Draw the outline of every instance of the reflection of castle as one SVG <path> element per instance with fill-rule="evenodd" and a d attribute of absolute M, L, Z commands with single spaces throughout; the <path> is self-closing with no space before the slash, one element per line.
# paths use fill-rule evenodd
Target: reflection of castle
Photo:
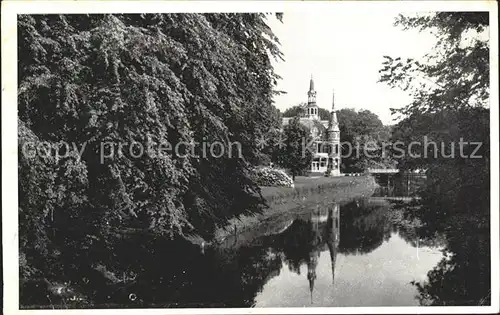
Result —
<path fill-rule="evenodd" d="M 325 242 L 328 248 L 331 260 L 332 276 L 332 283 L 334 282 L 335 274 L 335 266 L 338 246 L 340 239 L 340 229 L 339 225 L 340 213 L 340 208 L 338 204 L 333 204 L 327 209 L 317 209 L 311 213 L 311 217 L 310 219 L 313 231 L 315 232 L 316 236 L 313 241 L 313 250 L 309 255 L 309 260 L 307 266 L 308 269 L 307 274 L 311 296 L 311 305 L 312 303 L 312 296 L 314 288 L 314 284 L 316 277 L 316 269 L 322 248 Z"/>

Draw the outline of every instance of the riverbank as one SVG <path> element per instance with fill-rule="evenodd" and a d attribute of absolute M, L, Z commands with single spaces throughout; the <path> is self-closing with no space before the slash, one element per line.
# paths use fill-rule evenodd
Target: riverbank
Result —
<path fill-rule="evenodd" d="M 232 219 L 227 226 L 218 229 L 215 234 L 215 238 L 212 244 L 222 247 L 234 247 L 239 243 L 260 236 L 278 233 L 289 225 L 296 216 L 308 211 L 314 207 L 325 206 L 333 202 L 341 202 L 356 198 L 368 197 L 372 195 L 377 185 L 373 177 L 369 176 L 359 177 L 296 177 L 294 188 L 278 187 L 261 187 L 263 196 L 266 200 L 268 207 L 263 213 L 250 216 L 242 216 Z M 193 235 L 189 240 L 196 244 L 201 244 L 204 240 Z"/>

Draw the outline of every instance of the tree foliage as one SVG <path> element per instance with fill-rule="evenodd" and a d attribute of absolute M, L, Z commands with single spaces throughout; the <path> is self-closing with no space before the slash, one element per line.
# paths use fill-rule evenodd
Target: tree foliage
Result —
<path fill-rule="evenodd" d="M 381 76 L 380 81 L 386 83 L 390 86 L 400 88 L 412 94 L 414 101 L 403 108 L 393 111 L 404 116 L 417 112 L 433 112 L 444 108 L 475 107 L 487 107 L 489 99 L 489 45 L 486 33 L 489 21 L 489 12 L 439 12 L 431 15 L 406 16 L 401 15 L 395 20 L 395 25 L 400 26 L 404 29 L 417 29 L 421 31 L 431 31 L 437 38 L 437 43 L 433 50 L 425 56 L 423 60 L 405 59 L 398 57 L 385 56 L 383 67 L 380 71 Z"/>
<path fill-rule="evenodd" d="M 273 162 L 275 162 L 279 154 L 279 145 L 282 138 L 281 128 L 282 122 L 282 115 L 278 108 L 274 108 L 274 111 L 270 114 L 273 115 L 272 123 L 267 131 L 262 133 L 259 137 L 257 141 L 259 150 L 256 164 L 263 165 L 268 165 Z"/>
<path fill-rule="evenodd" d="M 400 16 L 395 24 L 407 29 L 433 32 L 437 39 L 436 47 L 422 60 L 403 59 L 387 56 L 381 70 L 381 81 L 410 92 L 414 101 L 393 112 L 402 116 L 403 120 L 394 127 L 392 138 L 405 144 L 407 149 L 410 142 L 420 143 L 411 157 L 403 156 L 398 158 L 400 167 L 404 169 L 425 168 L 428 186 L 422 191 L 422 206 L 412 213 L 423 221 L 425 234 L 440 232 L 445 233 L 448 243 L 446 250 L 454 257 L 442 261 L 435 269 L 428 274 L 429 280 L 422 284 L 417 284 L 421 303 L 437 305 L 483 305 L 489 302 L 490 272 L 489 239 L 480 236 L 489 232 L 490 169 L 489 134 L 489 41 L 488 36 L 489 12 L 440 12 L 429 15 Z M 424 138 L 436 144 L 426 147 Z M 460 141 L 468 143 L 460 149 Z M 462 244 L 475 244 L 465 248 Z M 474 275 L 473 279 L 462 275 Z M 462 259 L 455 259 L 459 254 Z"/>
<path fill-rule="evenodd" d="M 284 127 L 283 134 L 284 139 L 283 144 L 279 151 L 279 154 L 277 158 L 277 163 L 290 171 L 293 179 L 295 180 L 295 176 L 301 174 L 306 169 L 310 167 L 312 159 L 312 152 L 306 148 L 310 140 L 310 131 L 299 122 L 299 118 L 295 117 L 289 124 Z"/>
<path fill-rule="evenodd" d="M 488 27 L 488 12 L 468 12 L 442 12 L 436 14 L 412 17 L 400 16 L 395 23 L 406 29 L 411 28 L 431 31 L 438 37 L 435 52 L 428 54 L 417 68 L 402 66 L 403 62 L 394 59 L 390 66 L 386 62 L 382 71 L 381 81 L 413 91 L 413 102 L 396 111 L 404 115 L 404 119 L 393 128 L 392 140 L 404 143 L 406 149 L 412 141 L 420 145 L 412 147 L 412 155 L 405 154 L 397 159 L 402 169 L 429 168 L 428 174 L 432 189 L 440 187 L 439 194 L 428 192 L 429 198 L 432 194 L 433 203 L 440 201 L 442 206 L 446 205 L 459 212 L 477 213 L 477 204 L 484 204 L 481 200 L 489 200 L 489 154 L 489 112 L 488 108 L 489 94 L 489 43 L 484 33 Z M 428 78 L 433 84 L 423 86 L 419 80 L 422 76 Z M 465 202 L 464 197 L 473 199 L 481 202 Z M 460 148 L 460 141 L 467 142 Z M 436 144 L 424 145 L 431 142 Z"/>
<path fill-rule="evenodd" d="M 45 266 L 37 265 L 40 269 L 52 267 L 46 251 L 52 250 L 58 260 L 58 246 L 82 250 L 92 243 L 93 248 L 101 248 L 112 259 L 113 242 L 129 230 L 140 229 L 171 238 L 193 232 L 209 238 L 218 224 L 222 225 L 231 217 L 258 210 L 262 204 L 258 187 L 250 178 L 249 171 L 260 155 L 255 139 L 280 121 L 272 102 L 277 76 L 273 71 L 270 58 L 281 58 L 277 39 L 266 24 L 266 14 L 148 14 L 114 15 L 21 15 L 18 20 L 19 130 L 19 150 L 27 141 L 30 146 L 40 143 L 58 144 L 62 141 L 70 145 L 70 154 L 61 160 L 28 157 L 20 153 L 19 171 L 20 231 L 22 258 L 29 266 L 39 254 L 44 258 Z M 180 143 L 221 143 L 224 154 L 220 159 L 210 155 L 162 153 L 158 148 L 167 142 L 173 147 Z M 241 144 L 242 156 L 228 154 L 236 141 Z M 143 155 L 131 145 L 134 141 L 144 146 Z M 112 146 L 115 154 L 103 160 L 103 147 L 110 153 Z M 81 160 L 71 144 L 83 149 Z M 89 265 L 99 258 L 88 253 Z M 69 226 L 80 231 L 70 231 Z"/>
<path fill-rule="evenodd" d="M 383 144 L 389 141 L 390 135 L 388 132 L 388 127 L 383 124 L 377 115 L 368 110 L 363 110 L 357 111 L 354 109 L 344 108 L 337 111 L 340 133 L 340 139 L 342 146 L 342 168 L 344 172 L 361 172 L 371 167 L 376 168 L 389 168 L 394 166 L 394 162 L 388 155 L 384 155 L 382 148 Z"/>

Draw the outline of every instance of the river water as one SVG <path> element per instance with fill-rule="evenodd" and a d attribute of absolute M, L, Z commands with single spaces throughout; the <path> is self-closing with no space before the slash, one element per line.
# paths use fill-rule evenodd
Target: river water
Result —
<path fill-rule="evenodd" d="M 443 258 L 442 245 L 439 240 L 421 242 L 414 228 L 414 222 L 405 218 L 401 207 L 380 197 L 392 189 L 379 180 L 381 187 L 373 197 L 346 201 L 339 203 L 334 202 L 302 211 L 293 219 L 286 222 L 275 222 L 282 227 L 272 235 L 248 236 L 242 240 L 237 236 L 227 240 L 225 246 L 208 248 L 202 252 L 198 249 L 189 251 L 184 249 L 183 254 L 175 257 L 164 257 L 156 268 L 151 266 L 141 273 L 141 286 L 134 285 L 123 293 L 134 292 L 139 297 L 133 302 L 123 300 L 128 304 L 168 307 L 290 307 L 319 306 L 411 306 L 419 304 L 417 288 L 411 282 L 420 282 L 426 280 L 427 274 Z M 394 181 L 388 185 L 407 185 L 406 181 Z"/>
<path fill-rule="evenodd" d="M 413 208 L 411 199 L 422 184 L 422 178 L 398 176 L 377 176 L 379 187 L 371 197 L 323 204 L 300 210 L 293 216 L 261 223 L 267 228 L 231 236 L 218 246 L 208 246 L 203 250 L 191 244 L 173 242 L 159 238 L 134 239 L 132 243 L 113 248 L 114 253 L 121 253 L 118 262 L 120 268 L 133 271 L 137 275 L 116 285 L 89 281 L 92 304 L 83 307 L 114 308 L 217 307 L 302 307 L 363 306 L 470 305 L 476 305 L 488 296 L 490 274 L 489 263 L 489 231 L 481 232 L 469 224 L 460 225 L 453 233 L 422 236 L 419 220 L 408 214 Z M 42 292 L 30 296 L 44 297 Z M 42 300 L 30 302 L 34 304 L 43 304 Z M 403 201 L 392 197 L 407 197 Z"/>
<path fill-rule="evenodd" d="M 313 213 L 308 221 L 296 221 L 297 226 L 301 225 L 304 230 L 312 230 L 313 238 L 320 234 L 317 245 L 312 239 L 309 250 L 295 249 L 297 253 L 302 253 L 294 260 L 293 254 L 286 251 L 282 254 L 284 258 L 278 272 L 265 283 L 261 291 L 257 292 L 255 299 L 255 306 L 264 307 L 339 306 L 405 306 L 418 305 L 417 292 L 411 281 L 425 280 L 427 272 L 433 268 L 442 258 L 442 254 L 438 246 L 418 246 L 418 241 L 401 234 L 384 216 L 390 209 L 385 206 L 374 205 L 368 199 L 363 206 L 355 203 L 342 206 L 333 203 L 328 211 L 333 217 L 333 224 L 329 223 L 330 218 L 321 215 L 319 211 Z M 370 207 L 376 212 L 360 218 L 341 213 L 347 211 L 356 211 L 354 207 L 360 207 L 361 211 Z M 283 233 L 283 238 L 294 238 L 289 233 L 300 234 L 300 229 L 296 231 L 288 230 Z M 344 222 L 336 227 L 339 220 Z"/>

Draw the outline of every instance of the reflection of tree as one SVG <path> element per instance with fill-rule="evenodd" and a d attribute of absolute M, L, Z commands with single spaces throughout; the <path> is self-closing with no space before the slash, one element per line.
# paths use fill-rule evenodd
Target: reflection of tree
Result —
<path fill-rule="evenodd" d="M 168 286 L 171 291 L 170 298 L 183 306 L 230 307 L 249 307 L 253 305 L 256 293 L 262 290 L 265 283 L 271 278 L 278 275 L 282 265 L 281 256 L 275 251 L 263 246 L 248 246 L 232 251 L 220 252 L 213 250 L 191 258 L 183 257 L 183 268 L 173 274 L 178 277 Z M 158 292 L 165 295 L 165 291 Z M 167 273 L 172 273 L 169 269 Z"/>
<path fill-rule="evenodd" d="M 368 253 L 374 250 L 381 245 L 384 241 L 388 240 L 391 234 L 391 227 L 386 217 L 387 207 L 376 205 L 360 204 L 360 201 L 353 201 L 343 206 L 340 214 L 341 218 L 340 220 L 341 224 L 340 232 L 341 234 L 339 248 L 340 252 L 348 254 Z"/>
<path fill-rule="evenodd" d="M 460 165 L 442 165 L 431 169 L 426 189 L 422 193 L 422 199 L 420 207 L 407 211 L 413 216 L 421 220 L 422 225 L 418 230 L 419 237 L 428 239 L 437 233 L 443 235 L 446 242 L 446 250 L 451 259 L 443 259 L 428 275 L 428 282 L 416 284 L 419 292 L 419 299 L 422 304 L 443 305 L 474 305 L 490 303 L 489 291 L 490 285 L 489 218 L 489 194 L 489 187 L 480 181 L 488 177 L 479 173 L 484 170 L 468 168 Z M 481 192 L 477 191 L 477 187 L 482 188 Z"/>
<path fill-rule="evenodd" d="M 418 201 L 405 202 L 401 201 L 391 201 L 390 211 L 388 213 L 388 218 L 392 225 L 393 231 L 397 232 L 400 237 L 413 247 L 438 247 L 444 245 L 444 239 L 442 235 L 438 233 L 422 233 L 426 229 L 422 225 L 421 220 L 414 216 L 412 213 L 418 211 L 420 205 Z"/>
<path fill-rule="evenodd" d="M 366 254 L 376 249 L 385 241 L 389 240 L 393 232 L 397 232 L 401 238 L 413 247 L 431 246 L 442 245 L 442 237 L 434 233 L 426 236 L 422 234 L 420 230 L 421 222 L 415 217 L 408 215 L 409 210 L 416 206 L 411 203 L 399 202 L 386 202 L 382 204 L 371 204 L 367 199 L 350 202 L 342 207 L 341 217 L 342 227 L 341 231 L 342 235 L 339 249 L 342 253 L 349 254 Z"/>
<path fill-rule="evenodd" d="M 96 306 L 111 302 L 116 303 L 124 307 L 130 307 L 158 305 L 173 307 L 249 307 L 253 305 L 255 294 L 261 290 L 266 282 L 274 276 L 278 275 L 282 265 L 282 259 L 280 253 L 263 246 L 250 246 L 223 252 L 208 248 L 203 255 L 196 246 L 183 241 L 174 241 L 149 238 L 143 237 L 141 242 L 135 241 L 124 241 L 122 245 L 114 248 L 116 259 L 120 261 L 120 265 L 133 267 L 138 274 L 134 282 L 114 284 L 107 283 L 96 275 L 89 276 L 92 286 L 100 288 L 92 297 Z M 138 297 L 132 302 L 128 296 L 132 293 Z M 107 274 L 114 271 L 108 269 Z"/>
<path fill-rule="evenodd" d="M 436 267 L 428 273 L 428 280 L 424 283 L 414 283 L 417 287 L 419 294 L 418 298 L 421 304 L 426 305 L 486 305 L 490 304 L 490 275 L 489 234 L 477 235 L 477 231 L 469 231 L 464 234 L 456 234 L 454 238 L 449 239 L 446 258 L 442 259 Z"/>
<path fill-rule="evenodd" d="M 150 265 L 144 266 L 139 285 L 133 288 L 138 295 L 146 298 L 145 304 L 156 302 L 166 303 L 170 306 L 240 307 L 244 306 L 248 307 L 253 305 L 255 296 L 271 278 L 278 275 L 284 260 L 288 265 L 290 269 L 300 274 L 300 267 L 304 265 L 308 267 L 307 277 L 312 291 L 314 284 L 316 268 L 319 253 L 327 248 L 327 244 L 333 245 L 335 253 L 338 237 L 333 229 L 335 219 L 331 218 L 334 211 L 325 209 L 321 213 L 328 220 L 319 219 L 321 214 L 313 213 L 310 220 L 296 220 L 285 231 L 278 235 L 261 237 L 254 245 L 241 247 L 237 249 L 220 251 L 216 250 L 206 250 L 203 256 L 193 247 L 184 248 L 184 245 L 161 254 L 161 259 L 155 259 L 150 256 L 139 258 Z M 153 244 L 153 248 L 162 248 L 161 244 Z"/>
<path fill-rule="evenodd" d="M 300 274 L 300 265 L 309 263 L 310 257 L 310 253 L 312 253 L 321 242 L 321 236 L 315 231 L 314 231 L 310 222 L 301 220 L 295 220 L 292 224 L 285 232 L 280 235 L 279 241 L 284 254 L 286 263 L 290 266 L 290 269 Z"/>
<path fill-rule="evenodd" d="M 290 269 L 300 275 L 300 267 L 307 266 L 307 274 L 302 276 L 309 282 L 312 297 L 315 279 L 318 254 L 328 249 L 332 265 L 332 279 L 334 279 L 337 250 L 346 253 L 368 253 L 382 244 L 395 229 L 412 245 L 422 236 L 412 221 L 401 215 L 404 207 L 374 205 L 362 200 L 352 202 L 342 207 L 342 212 L 335 207 L 312 212 L 309 218 L 295 221 L 282 234 L 263 237 L 248 246 L 221 251 L 208 248 L 202 255 L 197 247 L 181 242 L 173 242 L 147 236 L 127 241 L 114 247 L 114 255 L 120 269 L 130 269 L 137 272 L 137 278 L 133 283 L 110 285 L 96 275 L 88 275 L 94 288 L 98 282 L 100 290 L 93 293 L 95 303 L 105 303 L 110 300 L 129 306 L 146 306 L 156 304 L 172 307 L 252 307 L 256 295 L 271 278 L 279 275 L 284 260 Z M 472 228 L 454 235 L 448 234 L 448 251 L 456 253 L 450 260 L 443 260 L 429 275 L 429 282 L 417 284 L 422 304 L 474 304 L 463 302 L 465 298 L 476 301 L 487 295 L 489 268 L 488 261 L 483 259 L 488 251 L 487 237 L 481 239 L 473 238 L 476 233 Z M 138 299 L 134 302 L 129 300 L 129 293 L 137 294 Z"/>
<path fill-rule="evenodd" d="M 461 165 L 443 164 L 429 166 L 427 185 L 421 192 L 422 198 L 419 203 L 404 207 L 405 219 L 412 222 L 419 221 L 418 226 L 408 229 L 404 229 L 405 225 L 399 227 L 400 235 L 407 241 L 415 247 L 417 239 L 420 246 L 445 243 L 447 258 L 443 259 L 435 268 L 428 273 L 428 280 L 423 283 L 414 283 L 418 290 L 420 303 L 426 305 L 469 305 L 488 304 L 490 300 L 489 293 L 490 284 L 489 223 L 489 197 L 484 194 L 490 190 L 478 181 L 480 171 Z M 478 192 L 476 187 L 480 187 L 484 191 Z"/>
<path fill-rule="evenodd" d="M 408 243 L 413 246 L 440 246 L 445 245 L 445 251 L 447 258 L 442 259 L 436 267 L 428 273 L 428 280 L 422 283 L 411 282 L 417 287 L 419 293 L 417 297 L 422 305 L 484 305 L 490 303 L 490 265 L 488 220 L 489 198 L 484 193 L 490 191 L 482 185 L 475 182 L 479 176 L 477 170 L 463 165 L 454 166 L 448 165 L 439 165 L 439 167 L 431 166 L 426 186 L 421 190 L 422 201 L 407 203 L 392 203 L 386 217 L 393 229 Z M 348 235 L 344 227 L 341 247 L 356 247 L 344 245 L 348 240 L 365 245 L 362 241 Z M 354 230 L 360 226 L 358 217 L 353 214 L 351 219 L 343 217 L 343 223 L 352 220 Z M 477 191 L 476 186 L 483 187 L 481 192 Z M 343 216 L 349 216 L 348 211 L 343 211 Z M 350 204 L 351 209 L 356 207 Z M 369 224 L 364 227 L 373 225 Z"/>

